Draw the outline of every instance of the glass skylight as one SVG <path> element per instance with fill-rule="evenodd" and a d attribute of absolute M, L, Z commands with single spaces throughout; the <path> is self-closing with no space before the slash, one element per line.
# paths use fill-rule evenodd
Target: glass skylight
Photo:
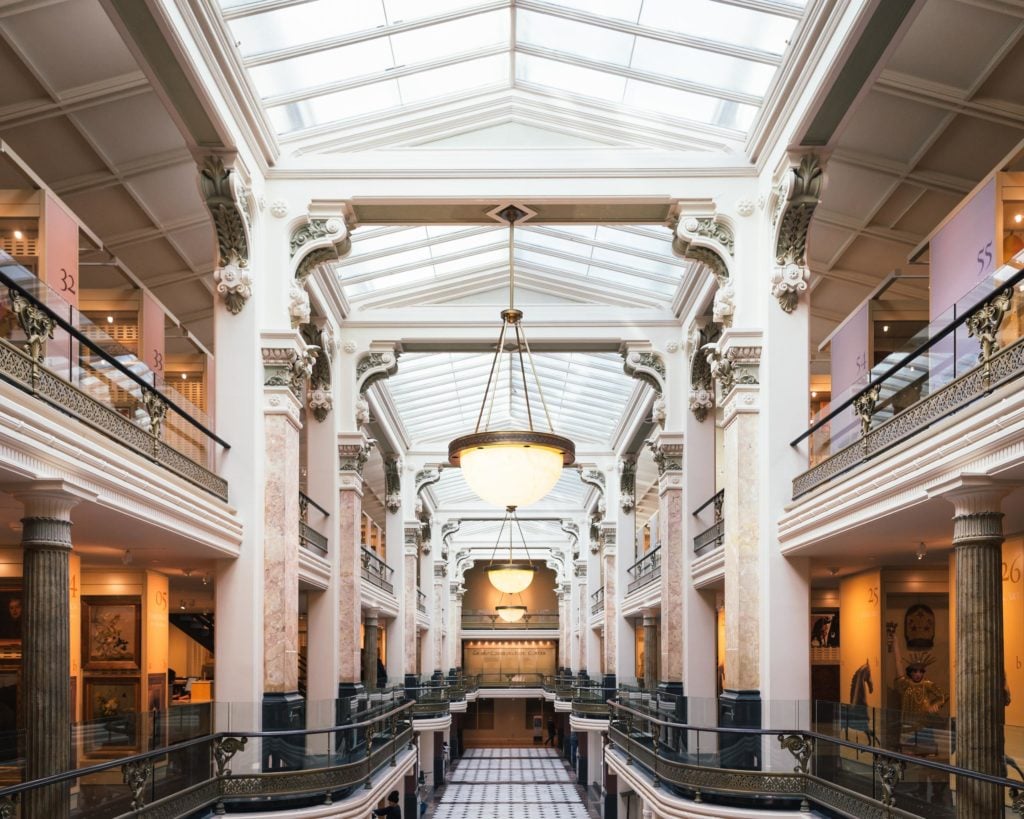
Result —
<path fill-rule="evenodd" d="M 672 252 L 672 231 L 662 226 L 536 225 L 529 223 L 516 229 L 516 269 L 521 279 L 539 286 L 571 287 L 579 298 L 589 302 L 619 304 L 632 297 L 638 306 L 657 306 L 671 300 L 691 265 Z M 508 229 L 499 225 L 441 226 L 360 227 L 353 232 L 352 251 L 335 266 L 347 297 L 353 305 L 383 307 L 409 304 L 409 285 L 420 283 L 463 283 L 464 295 L 501 289 L 507 281 Z M 430 303 L 432 293 L 423 293 L 414 303 Z"/>
<path fill-rule="evenodd" d="M 804 0 L 782 0 L 754 8 L 726 0 L 519 0 L 505 3 L 476 0 L 293 0 L 274 4 L 258 0 L 218 0 L 234 41 L 275 127 L 283 137 L 330 125 L 340 129 L 365 122 L 369 116 L 390 116 L 426 102 L 456 100 L 504 89 L 568 100 L 575 105 L 595 104 L 620 116 L 636 115 L 639 122 L 711 126 L 740 140 L 753 124 L 804 10 Z"/>

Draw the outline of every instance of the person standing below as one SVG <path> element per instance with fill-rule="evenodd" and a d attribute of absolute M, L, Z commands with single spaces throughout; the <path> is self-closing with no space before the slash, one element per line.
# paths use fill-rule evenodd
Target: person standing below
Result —
<path fill-rule="evenodd" d="M 545 742 L 545 746 L 551 745 L 549 746 L 555 747 L 556 736 L 554 719 L 549 718 L 547 722 L 547 738 Z"/>
<path fill-rule="evenodd" d="M 383 808 L 377 808 L 372 811 L 373 816 L 385 817 L 385 819 L 401 819 L 401 810 L 399 806 L 400 796 L 399 791 L 395 790 L 387 796 L 387 806 Z"/>

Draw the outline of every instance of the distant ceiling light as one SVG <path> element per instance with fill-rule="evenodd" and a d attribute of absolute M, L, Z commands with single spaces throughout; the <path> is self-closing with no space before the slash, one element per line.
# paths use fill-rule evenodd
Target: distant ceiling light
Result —
<path fill-rule="evenodd" d="M 186 568 L 182 570 L 185 577 L 191 577 L 192 573 L 193 573 L 193 569 L 189 568 Z"/>
<path fill-rule="evenodd" d="M 818 394 L 817 391 L 811 391 L 811 393 L 810 393 L 812 398 L 816 398 Z"/>
<path fill-rule="evenodd" d="M 121 561 L 123 565 L 130 565 L 133 561 L 133 557 L 130 550 L 126 549 L 123 553 L 121 557 Z"/>
<path fill-rule="evenodd" d="M 107 323 L 109 324 L 113 324 L 114 322 L 114 318 L 112 315 L 108 315 L 106 318 Z"/>
<path fill-rule="evenodd" d="M 883 325 L 883 329 L 882 327 L 883 332 L 888 332 L 889 330 L 889 325 L 885 324 L 887 325 Z"/>
<path fill-rule="evenodd" d="M 502 606 L 496 606 L 496 610 L 499 618 L 506 622 L 511 623 L 520 621 L 527 611 L 527 607 L 523 605 L 506 605 Z"/>
<path fill-rule="evenodd" d="M 1014 222 L 1019 224 L 1020 223 L 1024 220 L 1024 214 L 1018 213 L 1014 215 Z"/>
<path fill-rule="evenodd" d="M 920 542 L 916 550 L 916 557 L 918 561 L 923 560 L 927 553 L 927 547 L 924 542 Z"/>
<path fill-rule="evenodd" d="M 16 240 L 22 240 L 24 237 L 23 231 L 19 230 L 14 230 L 13 235 Z M 1018 220 L 1019 222 L 1019 217 Z"/>
<path fill-rule="evenodd" d="M 491 585 L 504 594 L 516 594 L 523 591 L 531 584 L 537 568 L 529 561 L 529 554 L 517 516 L 515 506 L 509 506 L 499 532 L 491 562 L 485 570 Z M 527 556 L 527 561 L 513 561 L 513 528 L 517 528 Z M 495 557 L 507 524 L 508 529 L 509 543 L 508 560 L 502 563 L 495 562 Z"/>
<path fill-rule="evenodd" d="M 185 611 L 187 607 L 185 599 L 181 599 L 179 603 L 179 610 L 184 611 Z"/>
<path fill-rule="evenodd" d="M 839 567 L 834 566 L 832 567 L 828 567 L 828 570 L 831 576 L 835 576 L 839 571 Z"/>
<path fill-rule="evenodd" d="M 187 380 L 187 374 L 185 373 L 181 373 L 180 377 L 182 381 L 183 380 Z"/>

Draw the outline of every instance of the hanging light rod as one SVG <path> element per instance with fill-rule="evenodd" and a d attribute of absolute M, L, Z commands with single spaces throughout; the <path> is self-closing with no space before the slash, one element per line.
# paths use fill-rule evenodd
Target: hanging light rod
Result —
<path fill-rule="evenodd" d="M 575 445 L 570 439 L 555 434 L 525 333 L 521 325 L 523 314 L 515 305 L 515 260 L 514 237 L 515 223 L 532 214 L 510 203 L 490 213 L 509 224 L 509 306 L 501 312 L 502 324 L 475 429 L 472 433 L 458 437 L 449 444 L 449 462 L 456 467 L 460 467 L 469 486 L 482 499 L 497 506 L 524 507 L 546 496 L 557 482 L 564 467 L 572 465 L 575 459 Z M 509 387 L 514 387 L 518 372 L 526 411 L 527 429 L 489 429 L 497 389 L 491 387 L 501 376 L 501 362 L 506 349 L 506 338 L 509 342 Z M 547 424 L 547 431 L 535 429 L 527 379 L 527 360 Z"/>
<path fill-rule="evenodd" d="M 528 549 L 516 513 L 516 506 L 509 506 L 499 531 L 491 561 L 485 570 L 492 586 L 504 594 L 516 594 L 526 589 L 533 581 L 537 568 L 530 559 Z M 526 556 L 526 561 L 517 561 L 513 559 L 513 528 L 518 529 Z M 494 562 L 506 525 L 508 529 L 508 556 L 506 562 Z"/>

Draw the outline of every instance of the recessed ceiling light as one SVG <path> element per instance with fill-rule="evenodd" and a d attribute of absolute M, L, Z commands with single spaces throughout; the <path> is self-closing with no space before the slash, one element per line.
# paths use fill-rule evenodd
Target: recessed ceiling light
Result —
<path fill-rule="evenodd" d="M 811 391 L 811 396 L 812 398 L 816 398 L 817 396 L 817 391 Z"/>
<path fill-rule="evenodd" d="M 883 325 L 883 329 L 882 327 L 883 332 L 888 332 L 889 330 L 889 325 L 885 324 L 887 325 Z"/>
<path fill-rule="evenodd" d="M 114 318 L 112 315 L 108 315 L 106 318 L 107 323 L 110 324 L 114 323 Z"/>
<path fill-rule="evenodd" d="M 1019 224 L 1020 223 L 1024 220 L 1024 214 L 1018 213 L 1014 215 L 1014 222 Z"/>
<path fill-rule="evenodd" d="M 20 230 L 14 230 L 13 235 L 16 240 L 20 240 L 24 238 L 24 233 Z"/>

